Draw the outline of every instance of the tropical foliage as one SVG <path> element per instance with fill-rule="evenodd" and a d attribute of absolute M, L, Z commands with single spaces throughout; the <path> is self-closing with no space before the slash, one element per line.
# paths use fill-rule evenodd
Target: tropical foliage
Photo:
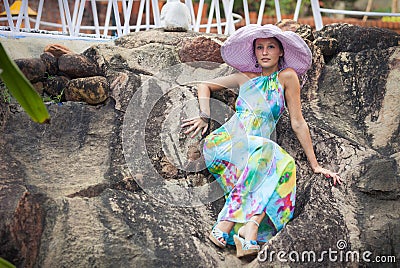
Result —
<path fill-rule="evenodd" d="M 44 123 L 49 122 L 50 118 L 46 107 L 43 102 L 42 98 L 39 95 L 35 90 L 32 85 L 29 81 L 23 74 L 15 63 L 7 54 L 2 44 L 0 42 L 0 77 L 3 81 L 7 89 L 2 91 L 8 91 L 18 102 L 21 106 L 31 118 L 35 122 L 40 123 Z M 8 95 L 3 92 L 3 97 Z"/>
<path fill-rule="evenodd" d="M 3 268 L 15 268 L 15 266 L 6 260 L 0 257 L 0 267 Z"/>

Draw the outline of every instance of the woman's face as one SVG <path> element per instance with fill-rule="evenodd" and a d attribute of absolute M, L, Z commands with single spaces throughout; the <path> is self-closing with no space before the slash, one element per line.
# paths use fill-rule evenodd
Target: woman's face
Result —
<path fill-rule="evenodd" d="M 283 56 L 283 52 L 280 48 L 278 41 L 274 38 L 260 38 L 255 40 L 255 54 L 259 65 L 263 68 L 270 68 L 276 66 L 277 68 L 278 64 L 280 55 L 281 56 Z"/>

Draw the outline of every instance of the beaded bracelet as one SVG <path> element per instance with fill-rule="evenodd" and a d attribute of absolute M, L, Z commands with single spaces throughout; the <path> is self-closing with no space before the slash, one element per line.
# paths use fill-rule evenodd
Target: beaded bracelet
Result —
<path fill-rule="evenodd" d="M 202 111 L 199 113 L 200 120 L 201 119 L 208 124 L 209 124 L 211 119 L 209 115 L 206 113 Z"/>

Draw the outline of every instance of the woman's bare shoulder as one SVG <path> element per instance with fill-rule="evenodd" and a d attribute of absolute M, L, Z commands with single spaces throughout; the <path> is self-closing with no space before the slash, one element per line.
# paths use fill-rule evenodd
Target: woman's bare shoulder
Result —
<path fill-rule="evenodd" d="M 297 74 L 294 69 L 290 68 L 287 68 L 283 69 L 283 70 L 279 72 L 279 77 L 286 78 L 290 78 L 297 77 Z"/>
<path fill-rule="evenodd" d="M 291 68 L 285 68 L 285 69 L 279 72 L 278 78 L 282 85 L 286 86 L 292 84 L 298 84 L 299 82 L 299 80 L 296 72 Z"/>

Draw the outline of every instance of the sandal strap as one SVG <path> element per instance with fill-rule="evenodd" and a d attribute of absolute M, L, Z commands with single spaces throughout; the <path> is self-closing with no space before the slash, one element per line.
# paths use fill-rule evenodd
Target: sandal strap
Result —
<path fill-rule="evenodd" d="M 241 233 L 241 230 L 246 226 L 244 225 L 242 226 L 238 229 L 237 234 L 239 237 L 242 237 L 240 233 Z"/>
<path fill-rule="evenodd" d="M 244 238 L 237 236 L 238 237 L 241 244 L 243 250 L 247 250 L 257 248 L 255 249 L 259 249 L 260 247 L 257 243 L 257 241 L 253 240 L 245 240 Z"/>
<path fill-rule="evenodd" d="M 219 240 L 221 238 L 222 238 L 226 241 L 225 242 L 229 239 L 229 234 L 222 231 L 218 228 L 215 226 L 212 230 L 212 232 L 213 236 Z"/>
<path fill-rule="evenodd" d="M 252 219 L 250 219 L 246 222 L 254 222 L 252 223 L 256 224 L 257 227 L 259 227 L 259 223 L 256 221 Z"/>
<path fill-rule="evenodd" d="M 243 242 L 242 247 L 244 250 L 248 250 L 250 249 L 257 248 L 258 250 L 259 246 L 255 240 L 244 240 L 244 244 Z"/>

